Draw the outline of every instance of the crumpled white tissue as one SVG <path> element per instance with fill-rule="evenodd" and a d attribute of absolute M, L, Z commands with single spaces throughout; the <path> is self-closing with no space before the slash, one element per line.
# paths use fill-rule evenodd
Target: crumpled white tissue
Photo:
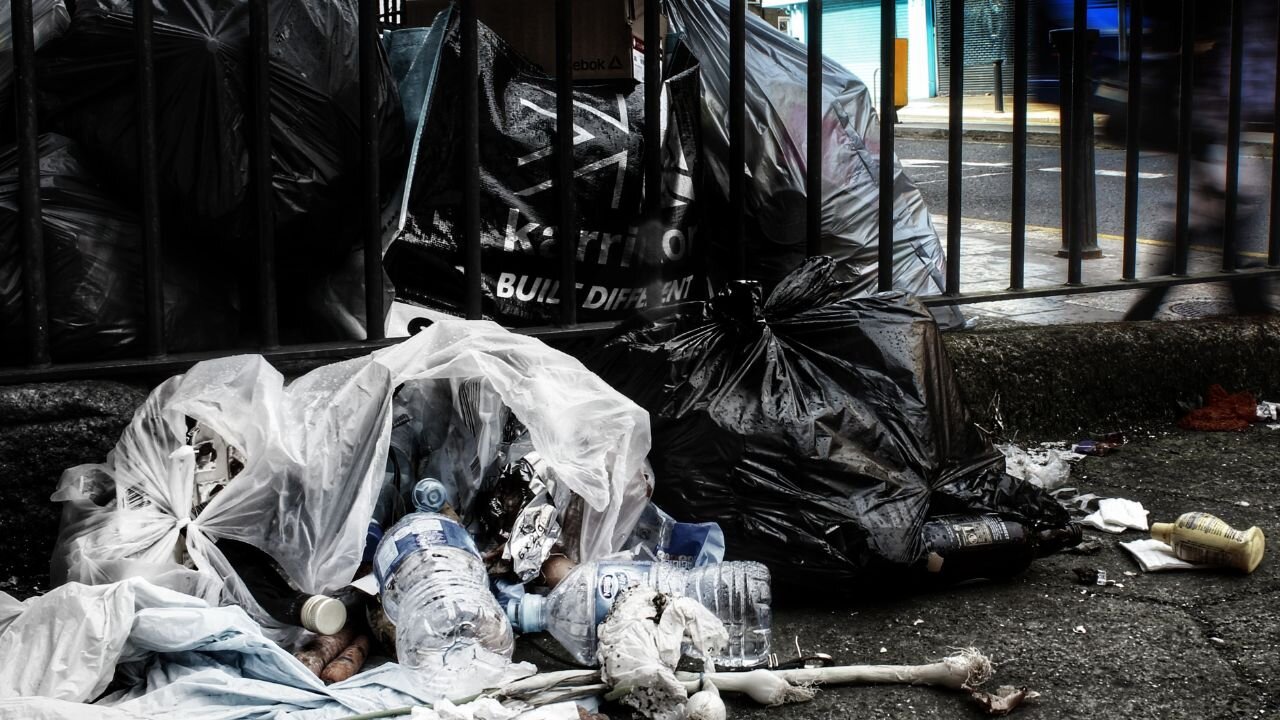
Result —
<path fill-rule="evenodd" d="M 1127 529 L 1148 530 L 1148 513 L 1139 502 L 1120 498 L 1108 498 L 1098 501 L 1098 510 L 1082 519 L 1081 523 L 1109 533 L 1121 533 Z"/>
<path fill-rule="evenodd" d="M 615 602 L 611 613 L 599 627 L 598 658 L 601 664 L 601 679 L 612 687 L 631 687 L 631 691 L 623 701 L 653 720 L 682 720 L 688 695 L 684 684 L 676 678 L 674 671 L 681 657 L 681 646 L 687 642 L 695 653 L 704 658 L 714 657 L 724 651 L 728 643 L 728 634 L 720 620 L 695 600 L 685 597 L 671 598 L 647 588 L 636 587 L 625 591 Z"/>

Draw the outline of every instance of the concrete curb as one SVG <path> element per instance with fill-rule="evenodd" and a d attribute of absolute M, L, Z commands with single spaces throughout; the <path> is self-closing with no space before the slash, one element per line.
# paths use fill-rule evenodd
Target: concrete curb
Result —
<path fill-rule="evenodd" d="M 943 337 L 974 421 L 989 429 L 1003 423 L 1006 431 L 1043 439 L 1073 440 L 1084 434 L 1121 429 L 1166 427 L 1183 414 L 1179 403 L 1195 406 L 1210 384 L 1220 384 L 1232 392 L 1247 390 L 1264 399 L 1280 399 L 1280 317 L 1163 322 L 1111 323 L 1003 328 L 947 334 Z"/>
<path fill-rule="evenodd" d="M 895 136 L 901 138 L 927 140 L 947 140 L 951 134 L 947 124 L 919 123 L 903 123 L 895 126 Z M 966 124 L 963 133 L 964 140 L 979 142 L 996 142 L 1005 143 L 1012 142 L 1013 133 L 1011 129 L 1003 125 L 985 124 Z M 1057 126 L 1028 126 L 1028 144 L 1043 145 L 1057 145 L 1059 135 Z"/>
<path fill-rule="evenodd" d="M 1002 124 L 978 123 L 966 123 L 963 130 L 963 138 L 969 142 L 1012 144 L 1013 132 L 1010 127 Z M 948 124 L 922 123 L 902 123 L 895 126 L 895 137 L 904 139 L 945 141 L 949 138 L 950 132 Z M 1027 145 L 1058 147 L 1060 143 L 1059 127 L 1055 125 L 1028 125 Z M 1269 159 L 1272 155 L 1272 144 L 1268 141 L 1251 140 L 1246 137 L 1243 142 L 1244 153 Z M 1106 138 L 1100 129 L 1095 129 L 1095 148 L 1124 149 L 1123 143 L 1113 142 Z"/>

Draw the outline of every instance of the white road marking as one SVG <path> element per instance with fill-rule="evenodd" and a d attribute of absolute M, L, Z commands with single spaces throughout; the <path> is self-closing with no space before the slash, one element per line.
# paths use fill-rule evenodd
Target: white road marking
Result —
<path fill-rule="evenodd" d="M 1099 176 L 1112 177 L 1126 177 L 1125 171 L 1095 169 L 1095 174 Z M 1141 179 L 1158 179 L 1172 177 L 1168 174 L 1147 172 L 1139 172 L 1137 176 Z M 1045 167 L 1038 170 L 1045 172 L 1062 173 L 1062 167 Z"/>
<path fill-rule="evenodd" d="M 948 161 L 945 159 L 918 159 L 906 158 L 899 161 L 903 168 L 924 168 L 945 167 Z M 1011 167 L 1011 162 L 980 162 L 962 161 L 962 166 L 973 167 Z"/>

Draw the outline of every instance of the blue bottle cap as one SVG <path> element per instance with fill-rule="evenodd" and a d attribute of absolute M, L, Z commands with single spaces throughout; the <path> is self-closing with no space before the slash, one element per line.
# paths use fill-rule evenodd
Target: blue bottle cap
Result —
<path fill-rule="evenodd" d="M 427 477 L 420 480 L 415 486 L 412 493 L 412 498 L 415 508 L 420 512 L 439 512 L 449 501 L 447 488 L 439 480 Z"/>

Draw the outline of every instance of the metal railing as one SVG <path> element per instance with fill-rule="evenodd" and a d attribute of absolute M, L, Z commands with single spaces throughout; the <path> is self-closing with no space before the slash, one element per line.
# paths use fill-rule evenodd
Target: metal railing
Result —
<path fill-rule="evenodd" d="M 159 195 L 157 184 L 156 81 L 152 41 L 153 11 L 151 2 L 135 2 L 139 100 L 138 117 L 142 194 L 146 327 L 143 358 L 70 363 L 52 363 L 37 149 L 36 76 L 31 0 L 11 2 L 19 160 L 19 206 L 29 362 L 26 366 L 0 369 L 0 383 L 183 369 L 200 359 L 251 349 L 278 361 L 334 358 L 360 354 L 395 341 L 384 338 L 378 137 L 374 92 L 379 22 L 396 22 L 400 16 L 400 0 L 359 0 L 361 106 L 361 225 L 365 273 L 366 340 L 281 347 L 279 340 L 275 247 L 272 222 L 271 141 L 268 123 L 269 71 L 268 0 L 250 0 L 251 173 L 256 217 L 256 289 L 257 348 L 230 348 L 209 353 L 167 354 L 164 333 Z M 1129 21 L 1129 118 L 1126 160 L 1123 255 L 1118 279 L 1088 286 L 1082 283 L 1081 233 L 1070 233 L 1064 284 L 1029 289 L 1023 284 L 1026 255 L 1029 0 L 1014 2 L 1012 165 L 1009 289 L 965 294 L 961 288 L 964 122 L 964 31 L 951 32 L 950 97 L 945 291 L 922 300 L 929 305 L 950 305 L 1228 280 L 1247 275 L 1280 275 L 1280 163 L 1273 159 L 1267 268 L 1239 270 L 1236 262 L 1239 153 L 1241 144 L 1242 0 L 1232 0 L 1228 157 L 1227 212 L 1221 272 L 1188 274 L 1192 83 L 1190 22 L 1184 22 L 1174 267 L 1172 276 L 1136 278 L 1139 114 L 1142 22 Z M 574 0 L 555 0 L 557 121 L 555 186 L 558 193 L 560 271 L 560 326 L 518 330 L 552 340 L 596 333 L 601 327 L 577 324 L 574 272 L 577 209 L 573 181 L 571 20 Z M 478 48 L 476 0 L 459 0 L 464 81 L 463 222 L 464 307 L 467 318 L 481 318 L 483 293 L 481 273 Z M 730 0 L 729 168 L 730 233 L 746 236 L 745 110 L 746 0 Z M 807 249 L 811 255 L 822 249 L 822 0 L 808 2 Z M 657 216 L 661 182 L 660 137 L 661 42 L 658 12 L 645 12 L 645 215 Z M 891 290 L 893 273 L 893 163 L 880 163 L 878 287 Z M 894 108 L 895 0 L 881 0 L 881 108 Z M 1075 0 L 1073 78 L 1088 77 L 1085 0 Z M 1071 108 L 1076 128 L 1087 126 L 1091 84 L 1072 82 Z M 884 157 L 894 152 L 894 122 L 881 122 L 879 141 Z M 1086 172 L 1084 143 L 1072 142 L 1068 150 L 1077 154 L 1068 172 Z M 1068 208 L 1082 207 L 1082 184 L 1063 177 L 1069 188 Z M 952 29 L 964 27 L 964 0 L 951 0 Z M 727 262 L 739 277 L 746 271 L 745 247 Z M 660 287 L 651 282 L 648 299 L 653 306 L 660 302 Z M 1182 0 L 1185 20 L 1192 19 L 1196 0 Z M 1130 0 L 1131 18 L 1141 16 L 1141 0 Z"/>

